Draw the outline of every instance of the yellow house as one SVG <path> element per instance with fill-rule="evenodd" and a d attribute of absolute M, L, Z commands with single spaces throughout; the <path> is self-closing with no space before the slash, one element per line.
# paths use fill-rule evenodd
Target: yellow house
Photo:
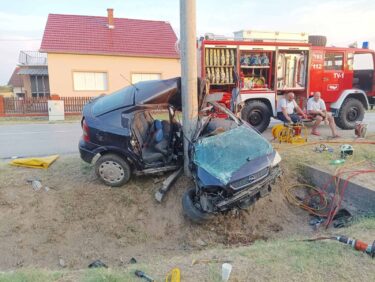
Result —
<path fill-rule="evenodd" d="M 110 93 L 130 84 L 145 80 L 156 79 L 165 79 L 180 76 L 180 65 L 179 56 L 175 47 L 177 38 L 169 22 L 159 21 L 141 20 L 113 17 L 113 9 L 107 9 L 107 17 L 72 15 L 50 14 L 48 18 L 41 45 L 40 51 L 48 54 L 48 70 L 50 91 L 51 95 L 56 94 L 64 97 L 81 96 L 96 96 L 102 93 Z"/>

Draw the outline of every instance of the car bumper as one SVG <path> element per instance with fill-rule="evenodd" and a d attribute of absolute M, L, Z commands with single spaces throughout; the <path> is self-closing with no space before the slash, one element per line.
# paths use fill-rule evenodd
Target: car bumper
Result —
<path fill-rule="evenodd" d="M 266 196 L 269 192 L 268 188 L 270 185 L 275 183 L 277 177 L 281 175 L 281 170 L 278 166 L 273 168 L 272 169 L 269 175 L 261 181 L 255 184 L 243 189 L 232 197 L 228 199 L 222 201 L 217 204 L 219 210 L 223 211 L 238 203 L 240 203 L 246 200 L 255 196 L 259 193 L 259 196 L 262 197 Z"/>
<path fill-rule="evenodd" d="M 87 146 L 86 142 L 81 139 L 79 142 L 79 148 L 80 156 L 82 160 L 88 163 L 91 163 L 96 154 L 94 152 L 87 148 Z"/>

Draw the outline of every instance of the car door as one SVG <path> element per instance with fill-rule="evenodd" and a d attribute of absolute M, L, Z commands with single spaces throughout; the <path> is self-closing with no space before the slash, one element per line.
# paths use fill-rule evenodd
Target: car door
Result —
<path fill-rule="evenodd" d="M 343 51 L 339 51 L 325 50 L 324 55 L 324 61 L 322 77 L 322 95 L 326 103 L 330 103 L 336 101 L 340 95 L 343 89 L 345 76 L 344 73 L 344 68 L 345 54 Z"/>

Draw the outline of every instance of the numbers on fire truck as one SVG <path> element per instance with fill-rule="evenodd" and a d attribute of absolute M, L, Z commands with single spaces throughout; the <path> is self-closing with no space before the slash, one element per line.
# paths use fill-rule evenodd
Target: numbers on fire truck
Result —
<path fill-rule="evenodd" d="M 339 79 L 343 79 L 344 77 L 344 73 L 343 73 L 338 72 L 333 74 L 334 76 L 334 78 Z"/>
<path fill-rule="evenodd" d="M 314 53 L 312 54 L 313 56 L 313 60 L 315 60 L 319 61 L 323 60 L 323 53 Z"/>
<path fill-rule="evenodd" d="M 318 63 L 313 63 L 312 66 L 313 69 L 318 69 L 318 70 L 322 69 L 322 64 Z"/>

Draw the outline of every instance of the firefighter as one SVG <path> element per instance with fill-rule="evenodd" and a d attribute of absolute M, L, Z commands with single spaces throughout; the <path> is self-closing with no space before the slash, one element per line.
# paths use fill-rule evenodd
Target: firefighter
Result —
<path fill-rule="evenodd" d="M 319 92 L 315 92 L 313 96 L 308 100 L 307 106 L 307 110 L 308 114 L 312 116 L 315 121 L 314 125 L 313 125 L 311 134 L 318 136 L 320 136 L 320 134 L 317 130 L 317 128 L 322 121 L 328 121 L 329 126 L 332 132 L 333 139 L 339 137 L 336 130 L 336 125 L 334 119 L 331 114 L 332 113 L 327 112 L 325 102 L 319 97 L 321 97 L 321 93 Z"/>
<path fill-rule="evenodd" d="M 306 115 L 297 104 L 295 100 L 295 96 L 293 92 L 289 92 L 282 98 L 278 101 L 277 110 L 277 118 L 283 122 L 296 123 L 301 121 L 301 119 L 298 113 L 305 119 L 308 117 Z"/>

